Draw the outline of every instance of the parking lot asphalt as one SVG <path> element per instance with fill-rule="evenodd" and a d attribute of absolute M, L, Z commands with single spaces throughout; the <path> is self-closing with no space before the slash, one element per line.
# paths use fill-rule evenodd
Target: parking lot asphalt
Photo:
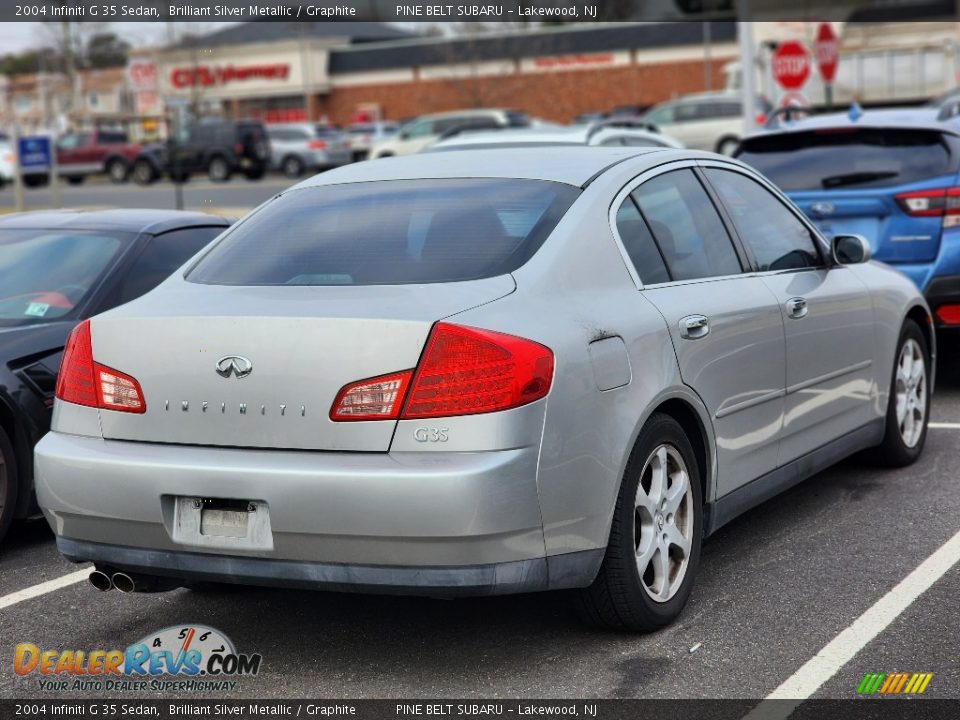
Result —
<path fill-rule="evenodd" d="M 15 644 L 31 641 L 43 649 L 121 649 L 151 632 L 169 626 L 201 622 L 226 632 L 241 652 L 263 654 L 260 675 L 242 679 L 230 697 L 409 697 L 762 698 L 769 694 L 960 530 L 960 427 L 931 428 L 923 457 L 914 467 L 893 471 L 877 469 L 861 458 L 850 459 L 738 518 L 707 541 L 693 598 L 677 623 L 656 634 L 640 636 L 594 631 L 579 624 L 563 594 L 541 594 L 456 601 L 222 586 L 157 594 L 100 593 L 83 581 L 3 608 L 2 597 L 79 569 L 59 556 L 45 522 L 18 524 L 0 554 L 0 697 L 53 697 L 38 687 L 36 676 L 20 678 L 11 671 Z M 956 618 L 956 598 L 960 588 L 960 565 L 955 565 L 826 681 L 814 697 L 852 698 L 865 672 L 933 672 L 925 697 L 960 699 L 959 624 Z M 932 416 L 934 423 L 960 423 L 960 371 L 955 348 L 943 348 Z M 146 692 L 132 696 L 166 698 L 172 696 Z M 55 696 L 90 697 L 83 692 Z"/>
<path fill-rule="evenodd" d="M 193 178 L 183 185 L 183 209 L 240 215 L 296 183 L 279 175 L 268 175 L 260 180 L 252 181 L 239 176 L 224 183 L 213 183 L 202 177 Z M 117 207 L 126 208 L 175 209 L 175 186 L 168 181 L 161 181 L 149 186 L 142 187 L 133 183 L 115 184 L 100 180 L 91 181 L 79 186 L 60 184 L 60 207 L 69 208 L 96 209 Z M 24 189 L 26 210 L 42 210 L 54 207 L 53 193 L 49 187 Z M 15 205 L 13 186 L 7 185 L 0 192 L 0 211 L 13 212 Z"/>

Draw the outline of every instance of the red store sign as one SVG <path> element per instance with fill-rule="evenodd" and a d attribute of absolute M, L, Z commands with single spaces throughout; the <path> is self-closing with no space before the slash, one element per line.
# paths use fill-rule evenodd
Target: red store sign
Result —
<path fill-rule="evenodd" d="M 174 68 L 171 72 L 170 79 L 173 88 L 185 88 L 195 86 L 207 87 L 217 85 L 225 85 L 231 82 L 255 79 L 266 80 L 286 80 L 289 75 L 289 64 L 263 64 L 259 65 L 236 66 L 230 65 L 216 67 L 204 65 Z"/>

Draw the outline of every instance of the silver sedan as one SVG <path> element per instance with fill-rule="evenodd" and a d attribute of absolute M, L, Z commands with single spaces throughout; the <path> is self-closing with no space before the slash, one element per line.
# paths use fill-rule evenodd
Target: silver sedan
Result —
<path fill-rule="evenodd" d="M 196 580 L 435 595 L 490 594 L 577 588 L 584 617 L 601 625 L 649 632 L 677 618 L 691 593 L 704 538 L 746 510 L 860 449 L 891 466 L 913 463 L 925 444 L 935 348 L 929 309 L 911 282 L 887 266 L 869 262 L 870 245 L 857 235 L 824 239 L 790 201 L 754 170 L 720 155 L 671 149 L 555 147 L 429 154 L 349 166 L 306 180 L 245 217 L 149 295 L 80 324 L 67 343 L 56 394 L 53 429 L 36 447 L 37 496 L 65 557 L 97 564 L 91 580 L 99 589 L 157 590 Z"/>

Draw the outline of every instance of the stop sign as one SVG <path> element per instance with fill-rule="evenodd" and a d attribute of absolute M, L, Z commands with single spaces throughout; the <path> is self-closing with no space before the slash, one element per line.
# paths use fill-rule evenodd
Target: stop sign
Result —
<path fill-rule="evenodd" d="M 831 25 L 827 23 L 821 23 L 818 28 L 816 39 L 814 45 L 814 52 L 820 74 L 823 80 L 828 83 L 832 82 L 836 74 L 838 59 L 838 47 L 839 43 Z"/>
<path fill-rule="evenodd" d="M 796 41 L 786 41 L 779 45 L 772 58 L 772 64 L 774 77 L 777 83 L 786 90 L 796 90 L 801 88 L 809 77 L 810 69 L 809 56 L 803 45 Z"/>

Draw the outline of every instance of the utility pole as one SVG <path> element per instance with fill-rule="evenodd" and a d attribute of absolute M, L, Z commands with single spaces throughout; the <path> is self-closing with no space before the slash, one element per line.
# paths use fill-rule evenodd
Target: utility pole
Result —
<path fill-rule="evenodd" d="M 744 135 L 748 134 L 755 129 L 756 121 L 755 101 L 756 97 L 755 82 L 754 49 L 752 26 L 750 19 L 750 0 L 738 0 L 737 9 L 737 29 L 740 52 L 741 72 L 741 83 Z"/>

